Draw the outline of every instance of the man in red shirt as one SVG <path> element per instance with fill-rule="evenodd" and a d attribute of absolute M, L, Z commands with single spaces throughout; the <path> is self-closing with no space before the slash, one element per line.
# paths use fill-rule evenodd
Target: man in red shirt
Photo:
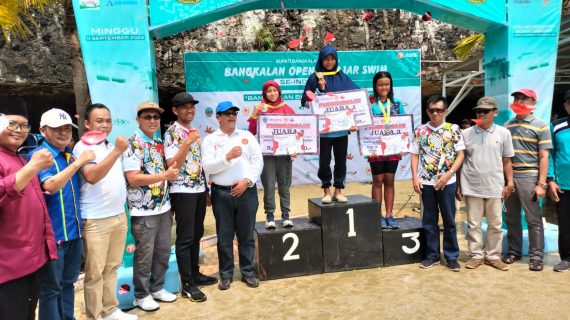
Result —
<path fill-rule="evenodd" d="M 13 98 L 0 98 L 0 316 L 6 319 L 34 319 L 39 290 L 38 270 L 49 260 L 57 259 L 54 236 L 47 209 L 37 176 L 38 172 L 51 166 L 53 159 L 51 153 L 47 150 L 42 150 L 33 155 L 27 164 L 17 153 L 18 148 L 26 141 L 31 127 L 28 122 L 27 110 L 25 104 L 21 99 Z"/>

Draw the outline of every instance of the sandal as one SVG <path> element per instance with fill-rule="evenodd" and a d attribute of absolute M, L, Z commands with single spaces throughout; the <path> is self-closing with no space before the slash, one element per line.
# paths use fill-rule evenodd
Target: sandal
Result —
<path fill-rule="evenodd" d="M 507 254 L 509 255 L 504 256 L 502 260 L 504 263 L 508 264 L 512 264 L 519 260 L 520 260 L 521 257 L 520 256 L 516 256 L 511 254 Z"/>
<path fill-rule="evenodd" d="M 532 271 L 542 271 L 544 266 L 543 262 L 540 260 L 535 259 L 531 259 L 529 263 L 529 270 Z"/>

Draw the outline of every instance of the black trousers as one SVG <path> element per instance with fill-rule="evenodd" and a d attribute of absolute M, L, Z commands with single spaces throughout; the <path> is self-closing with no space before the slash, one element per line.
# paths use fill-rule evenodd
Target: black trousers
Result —
<path fill-rule="evenodd" d="M 333 175 L 331 172 L 330 164 L 331 160 L 331 153 L 334 153 L 335 164 L 334 165 L 334 181 L 333 185 L 335 188 L 344 189 L 346 177 L 346 162 L 348 142 L 348 136 L 344 136 L 340 137 L 331 138 L 321 137 L 320 140 L 320 152 L 318 176 L 321 181 L 321 188 L 329 188 L 331 185 L 331 179 L 333 179 Z"/>
<path fill-rule="evenodd" d="M 206 211 L 206 192 L 200 193 L 170 193 L 171 203 L 176 223 L 176 240 L 175 244 L 176 250 L 177 263 L 181 279 L 183 286 L 187 286 L 191 283 L 193 278 L 199 274 L 199 263 L 200 241 L 204 233 L 204 222 Z"/>
<path fill-rule="evenodd" d="M 19 320 L 27 319 L 31 320 L 35 319 L 35 313 L 38 301 L 40 284 L 38 275 L 38 271 L 20 278 L 9 281 L 0 285 L 0 318 L 4 319 Z"/>
<path fill-rule="evenodd" d="M 563 189 L 564 193 L 559 193 L 560 201 L 556 204 L 556 208 L 558 220 L 558 230 L 559 234 L 558 241 L 560 258 L 563 260 L 570 261 L 570 190 L 564 190 Z"/>

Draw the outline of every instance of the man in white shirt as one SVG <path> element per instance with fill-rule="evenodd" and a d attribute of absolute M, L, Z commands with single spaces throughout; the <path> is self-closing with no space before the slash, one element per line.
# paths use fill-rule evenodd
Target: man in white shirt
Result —
<path fill-rule="evenodd" d="M 207 191 L 207 185 L 201 163 L 202 159 L 200 147 L 200 133 L 190 125 L 195 115 L 197 102 L 188 92 L 182 92 L 175 95 L 172 100 L 172 111 L 177 116 L 177 120 L 164 134 L 165 157 L 169 166 L 176 162 L 182 164 L 177 179 L 170 182 L 170 190 L 171 204 L 176 218 L 176 253 L 178 268 L 182 284 L 182 295 L 188 297 L 190 301 L 201 302 L 206 300 L 206 295 L 197 287 L 217 283 L 217 279 L 200 273 L 199 264 L 200 240 L 204 233 L 204 222 L 206 211 L 206 206 L 210 204 L 210 197 Z"/>
<path fill-rule="evenodd" d="M 82 210 L 85 265 L 84 294 L 86 317 L 90 319 L 137 319 L 137 316 L 124 313 L 118 308 L 118 301 L 115 295 L 117 282 L 117 269 L 121 265 L 126 238 L 128 222 L 124 207 L 126 200 L 126 184 L 122 169 L 121 156 L 128 146 L 128 140 L 121 136 L 117 137 L 113 146 L 106 138 L 112 129 L 112 122 L 110 110 L 104 104 L 93 104 L 88 106 L 85 112 L 84 124 L 87 131 L 83 139 L 76 144 L 73 151 L 77 158 L 84 150 L 89 149 L 95 153 L 96 159 L 80 169 L 80 188 L 79 197 Z"/>
<path fill-rule="evenodd" d="M 263 168 L 263 160 L 260 147 L 254 136 L 247 131 L 236 129 L 236 122 L 239 109 L 227 100 L 218 104 L 216 111 L 216 117 L 220 125 L 219 129 L 205 138 L 202 145 L 203 168 L 212 182 L 211 193 L 213 210 L 216 221 L 216 227 L 218 240 L 217 245 L 220 277 L 219 290 L 228 290 L 232 281 L 234 268 L 233 249 L 233 239 L 236 234 L 238 242 L 239 263 L 243 281 L 250 287 L 254 288 L 259 286 L 259 281 L 255 275 L 253 260 L 255 245 L 253 234 L 258 206 L 258 200 L 255 183 L 259 178 Z"/>

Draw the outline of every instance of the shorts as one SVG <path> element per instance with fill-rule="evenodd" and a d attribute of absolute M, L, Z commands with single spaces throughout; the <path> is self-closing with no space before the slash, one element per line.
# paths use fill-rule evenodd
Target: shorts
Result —
<path fill-rule="evenodd" d="M 391 161 L 379 161 L 371 162 L 369 163 L 371 168 L 372 175 L 378 175 L 386 173 L 394 174 L 397 170 L 399 162 L 399 160 L 395 160 Z"/>

